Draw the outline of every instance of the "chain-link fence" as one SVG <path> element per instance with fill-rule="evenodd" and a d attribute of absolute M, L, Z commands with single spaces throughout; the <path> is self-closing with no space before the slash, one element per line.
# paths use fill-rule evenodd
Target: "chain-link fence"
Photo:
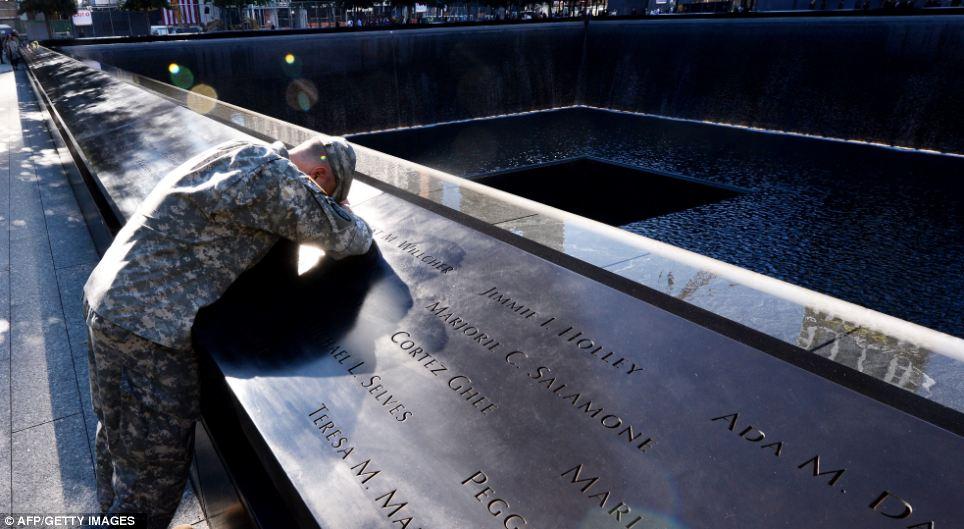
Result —
<path fill-rule="evenodd" d="M 533 4 L 510 7 L 495 7 L 477 4 L 428 5 L 416 4 L 408 6 L 377 5 L 366 8 L 342 8 L 338 4 L 310 2 L 291 2 L 282 6 L 252 6 L 243 11 L 243 23 L 253 29 L 289 29 L 418 24 L 499 20 L 515 20 L 544 19 L 576 16 L 586 13 L 601 14 L 605 9 L 605 3 L 581 2 L 564 2 Z"/>
<path fill-rule="evenodd" d="M 157 20 L 157 16 L 150 12 L 127 11 L 115 6 L 92 6 L 87 8 L 90 12 L 90 25 L 80 25 L 74 24 L 74 36 L 82 38 L 88 37 L 146 35 L 150 33 L 150 28 Z"/>

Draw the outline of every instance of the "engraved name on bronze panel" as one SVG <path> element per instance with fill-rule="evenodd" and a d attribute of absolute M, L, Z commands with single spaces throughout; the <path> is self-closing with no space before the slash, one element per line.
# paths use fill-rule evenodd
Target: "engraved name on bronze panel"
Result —
<path fill-rule="evenodd" d="M 213 311 L 197 332 L 245 412 L 276 470 L 320 527 L 420 527 L 600 529 L 893 528 L 964 527 L 964 443 L 958 435 L 792 364 L 765 350 L 766 343 L 725 334 L 472 228 L 384 192 L 353 208 L 376 226 L 378 253 L 359 260 L 324 260 L 312 274 L 270 292 L 270 303 L 239 292 Z M 305 307 L 318 307 L 325 300 L 324 332 L 302 333 Z"/>

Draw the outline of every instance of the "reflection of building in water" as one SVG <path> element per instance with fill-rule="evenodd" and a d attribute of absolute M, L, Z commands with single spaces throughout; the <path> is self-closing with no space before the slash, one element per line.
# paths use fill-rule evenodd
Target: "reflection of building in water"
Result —
<path fill-rule="evenodd" d="M 815 353 L 850 368 L 914 393 L 927 395 L 936 381 L 924 372 L 932 352 L 878 332 L 866 329 L 808 308 L 805 314 L 798 345 L 807 349 L 816 348 Z"/>

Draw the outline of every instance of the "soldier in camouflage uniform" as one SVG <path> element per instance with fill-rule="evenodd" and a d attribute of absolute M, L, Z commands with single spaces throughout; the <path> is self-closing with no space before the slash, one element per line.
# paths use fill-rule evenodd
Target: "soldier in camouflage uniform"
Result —
<path fill-rule="evenodd" d="M 238 276 L 261 259 L 280 238 L 317 245 L 333 258 L 366 253 L 371 246 L 371 230 L 344 205 L 355 167 L 355 153 L 343 139 L 318 138 L 287 151 L 282 144 L 229 142 L 191 159 L 162 180 L 123 227 L 85 285 L 85 311 L 90 343 L 89 363 L 92 400 L 98 420 L 96 443 L 98 501 L 106 513 L 138 513 L 147 515 L 147 527 L 165 529 L 174 513 L 187 478 L 195 420 L 199 417 L 198 362 L 191 348 L 191 328 L 198 310 L 218 299 Z"/>

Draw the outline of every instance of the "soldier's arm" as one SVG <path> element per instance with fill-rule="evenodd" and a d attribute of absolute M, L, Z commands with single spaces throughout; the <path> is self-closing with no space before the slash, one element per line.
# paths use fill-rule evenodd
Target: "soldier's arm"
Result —
<path fill-rule="evenodd" d="M 346 208 L 337 204 L 287 159 L 280 158 L 263 165 L 226 191 L 220 202 L 217 214 L 222 220 L 269 232 L 300 243 L 318 246 L 325 251 L 327 255 L 337 259 L 347 256 L 364 254 L 369 250 L 372 240 L 371 231 L 365 221 Z"/>

